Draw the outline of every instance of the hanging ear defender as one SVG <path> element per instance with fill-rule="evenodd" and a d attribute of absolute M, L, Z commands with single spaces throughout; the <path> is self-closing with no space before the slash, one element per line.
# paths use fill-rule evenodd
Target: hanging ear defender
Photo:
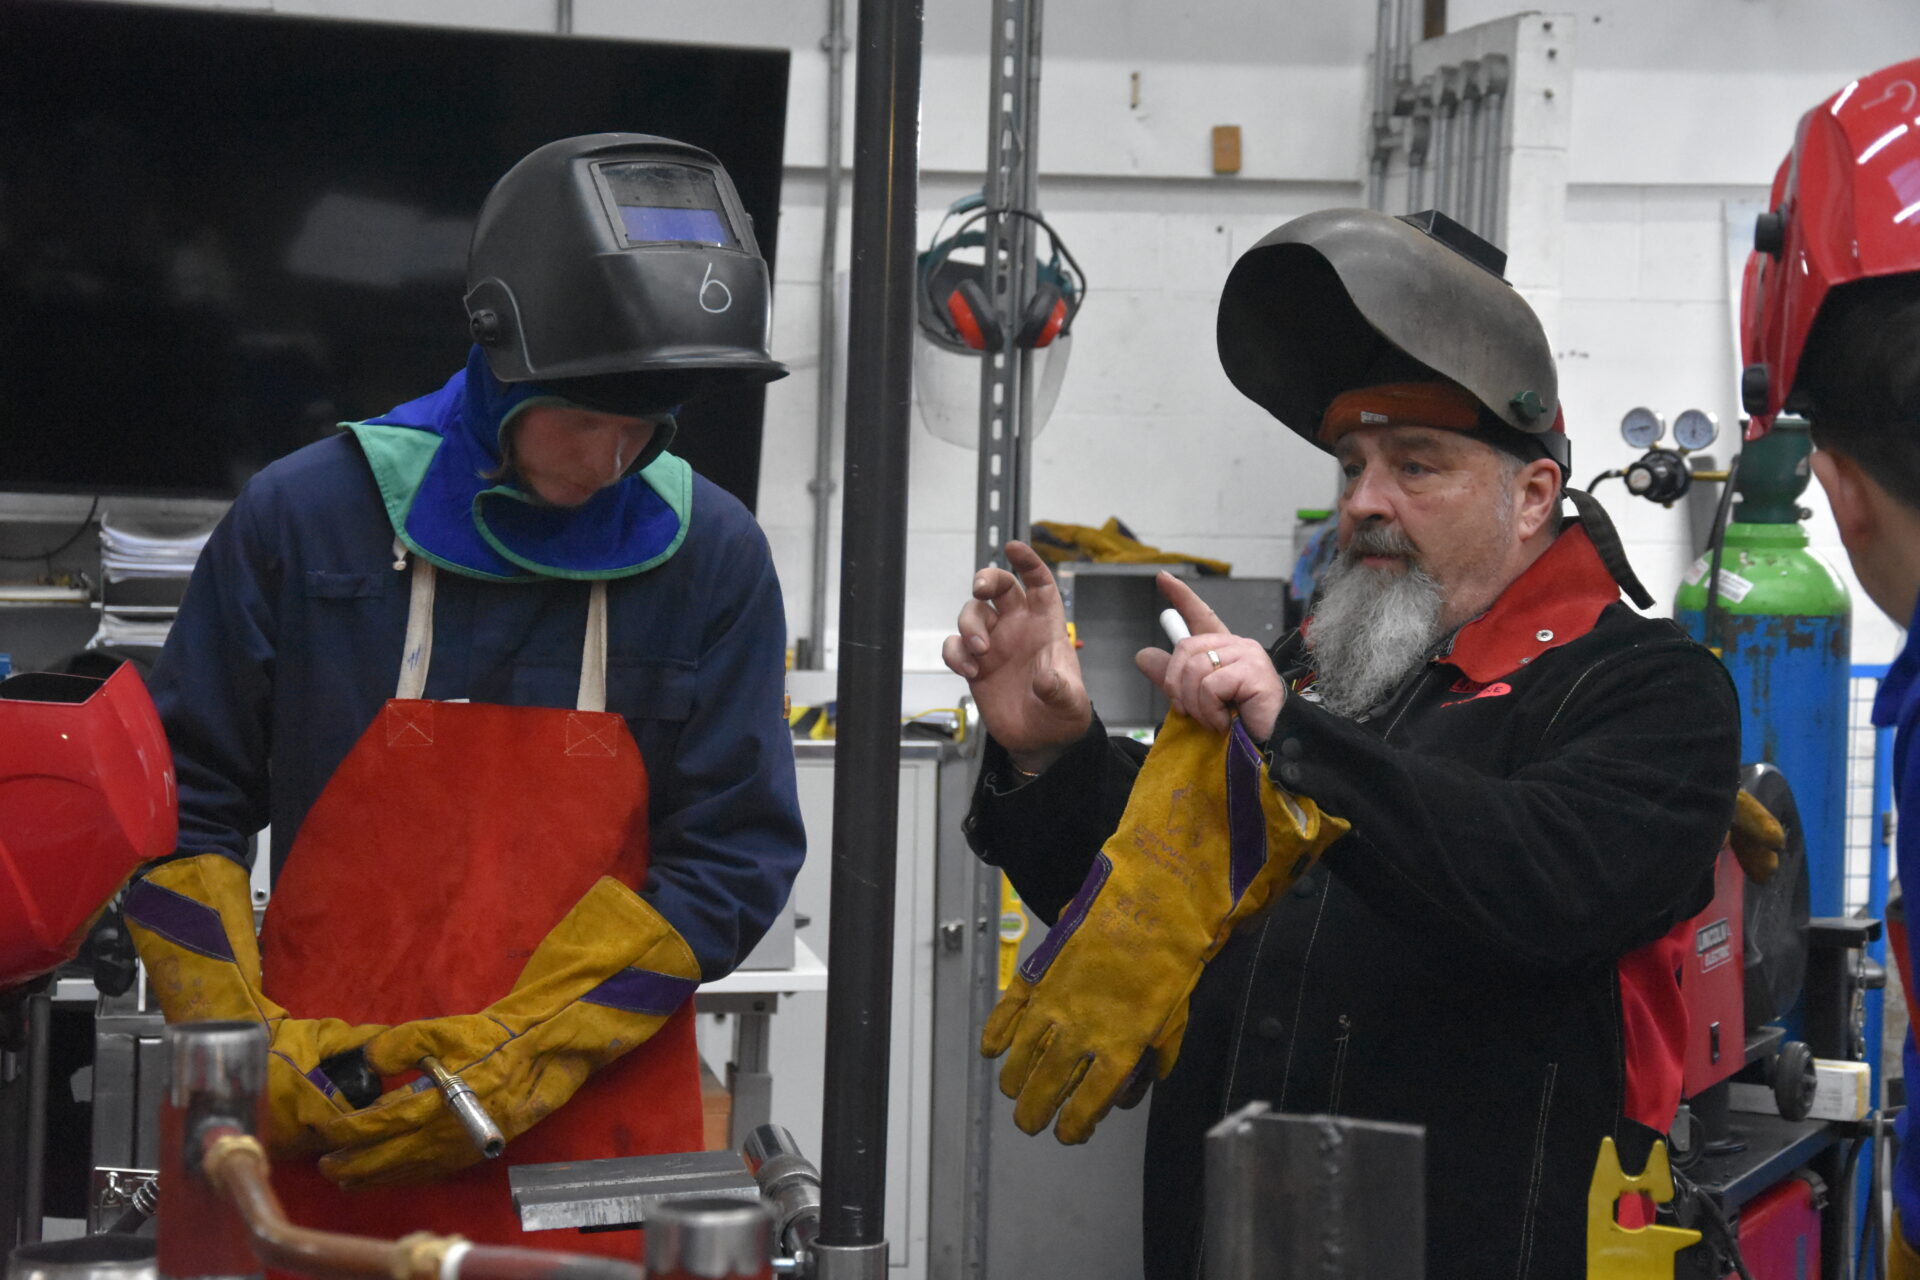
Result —
<path fill-rule="evenodd" d="M 1019 209 L 988 209 L 977 192 L 951 205 L 928 248 L 918 255 L 919 292 L 918 323 L 935 344 L 959 352 L 998 350 L 1005 344 L 1005 335 L 985 285 L 985 264 L 952 261 L 957 249 L 985 248 L 986 235 L 976 224 L 993 215 L 1021 218 L 1038 225 L 1051 240 L 1051 253 L 1036 264 L 1034 292 L 1022 308 L 1014 333 L 1015 346 L 1024 349 L 1043 348 L 1068 331 L 1084 296 L 1085 284 L 1078 264 L 1050 224 L 1042 216 Z M 961 218 L 952 234 L 943 234 L 949 219 Z"/>
<path fill-rule="evenodd" d="M 1057 285 L 1041 281 L 1024 309 L 1021 325 L 1015 336 L 1016 345 L 1025 349 L 1045 348 L 1063 330 L 1069 311 L 1065 294 Z"/>
<path fill-rule="evenodd" d="M 977 280 L 964 280 L 947 296 L 946 309 L 954 330 L 967 347 L 977 351 L 997 349 L 1003 345 L 1003 331 L 993 311 L 985 290 Z"/>

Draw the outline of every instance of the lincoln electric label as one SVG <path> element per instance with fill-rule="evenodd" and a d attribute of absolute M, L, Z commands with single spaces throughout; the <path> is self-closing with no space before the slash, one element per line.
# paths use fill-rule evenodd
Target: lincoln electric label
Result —
<path fill-rule="evenodd" d="M 1725 917 L 1697 929 L 1695 944 L 1702 972 L 1709 972 L 1732 959 L 1730 924 Z"/>

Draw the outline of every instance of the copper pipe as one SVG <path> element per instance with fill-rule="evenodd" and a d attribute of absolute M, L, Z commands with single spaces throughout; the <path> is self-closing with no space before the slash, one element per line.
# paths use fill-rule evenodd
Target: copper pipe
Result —
<path fill-rule="evenodd" d="M 460 1237 L 417 1233 L 392 1242 L 304 1228 L 290 1222 L 270 1185 L 268 1159 L 259 1142 L 236 1127 L 215 1125 L 201 1131 L 200 1162 L 208 1181 L 232 1202 L 244 1220 L 256 1254 L 268 1266 L 326 1280 L 644 1280 L 643 1268 L 613 1259 L 507 1247 L 472 1245 Z"/>

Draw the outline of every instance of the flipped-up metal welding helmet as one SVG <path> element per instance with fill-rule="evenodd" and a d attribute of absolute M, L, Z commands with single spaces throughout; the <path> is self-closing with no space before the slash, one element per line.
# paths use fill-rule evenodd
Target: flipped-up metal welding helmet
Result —
<path fill-rule="evenodd" d="M 1529 438 L 1567 474 L 1570 458 L 1559 409 L 1556 366 L 1540 321 L 1525 300 L 1503 279 L 1505 253 L 1435 210 L 1401 217 L 1364 209 L 1333 209 L 1301 216 L 1277 228 L 1240 257 L 1228 277 L 1218 310 L 1217 344 L 1222 366 L 1235 387 L 1297 433 L 1322 448 L 1321 421 L 1336 396 L 1359 388 L 1439 377 L 1461 386 L 1479 402 L 1487 428 L 1509 427 Z"/>
<path fill-rule="evenodd" d="M 468 257 L 466 305 L 470 330 L 495 376 L 505 383 L 534 383 L 570 400 L 609 412 L 644 415 L 668 410 L 709 385 L 770 382 L 788 371 L 769 355 L 769 277 L 745 210 L 725 169 L 712 154 L 682 142 L 641 134 L 605 133 L 561 139 L 531 152 L 498 180 L 480 210 Z"/>

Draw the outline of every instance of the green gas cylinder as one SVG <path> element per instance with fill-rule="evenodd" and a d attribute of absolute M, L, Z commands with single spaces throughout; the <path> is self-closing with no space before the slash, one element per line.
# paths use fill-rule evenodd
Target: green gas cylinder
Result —
<path fill-rule="evenodd" d="M 1741 697 L 1741 762 L 1771 762 L 1784 773 L 1793 790 L 1805 836 L 1813 916 L 1843 914 L 1845 798 L 1850 660 L 1850 594 L 1832 563 L 1809 547 L 1797 500 L 1809 484 L 1811 443 L 1805 421 L 1780 417 L 1768 435 L 1744 447 L 1735 483 L 1739 502 L 1725 531 L 1716 598 L 1708 618 L 1711 548 L 1694 562 L 1676 596 L 1675 617 L 1690 634 L 1720 652 Z"/>

